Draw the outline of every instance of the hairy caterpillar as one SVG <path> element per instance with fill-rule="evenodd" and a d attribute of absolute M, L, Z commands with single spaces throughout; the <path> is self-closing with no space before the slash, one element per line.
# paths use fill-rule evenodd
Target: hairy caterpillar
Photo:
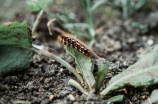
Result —
<path fill-rule="evenodd" d="M 80 40 L 68 33 L 67 33 L 64 31 L 58 28 L 54 27 L 52 29 L 50 28 L 50 24 L 54 21 L 56 20 L 54 19 L 50 21 L 47 23 L 47 24 L 50 35 L 52 35 L 52 31 L 55 31 L 59 33 L 60 35 L 57 36 L 57 40 L 62 44 L 67 45 L 65 46 L 69 46 L 76 49 L 80 52 L 84 54 L 86 56 L 90 57 L 91 55 L 91 53 L 97 58 L 99 59 L 100 57 L 91 49 L 84 43 Z"/>
<path fill-rule="evenodd" d="M 83 45 L 79 42 L 75 40 L 72 38 L 65 36 L 62 35 L 58 36 L 58 38 L 59 42 L 67 46 L 74 48 L 80 52 L 84 54 L 84 55 L 89 57 L 90 55 L 90 50 L 88 49 Z"/>

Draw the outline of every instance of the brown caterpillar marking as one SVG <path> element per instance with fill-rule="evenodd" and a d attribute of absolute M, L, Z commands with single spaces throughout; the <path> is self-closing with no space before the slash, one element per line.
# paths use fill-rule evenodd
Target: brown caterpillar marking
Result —
<path fill-rule="evenodd" d="M 60 35 L 59 37 L 58 35 L 58 39 L 60 43 L 70 47 L 74 48 L 79 51 L 79 52 L 84 54 L 84 55 L 89 57 L 90 55 L 90 50 L 89 50 L 77 41 L 76 41 L 72 38 Z"/>

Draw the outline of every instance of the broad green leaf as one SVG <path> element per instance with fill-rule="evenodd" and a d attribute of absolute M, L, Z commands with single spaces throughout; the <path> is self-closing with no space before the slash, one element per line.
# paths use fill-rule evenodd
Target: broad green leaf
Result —
<path fill-rule="evenodd" d="M 151 95 L 151 102 L 155 104 L 158 104 L 158 89 L 157 89 L 153 91 Z"/>
<path fill-rule="evenodd" d="M 101 95 L 104 96 L 113 91 L 117 89 L 121 88 L 126 85 L 130 85 L 136 87 L 142 87 L 140 86 L 148 87 L 150 85 L 157 84 L 158 82 L 158 44 L 154 49 L 154 50 L 150 52 L 150 53 L 146 55 L 133 65 L 128 68 L 123 72 L 115 76 L 110 80 L 108 85 L 106 89 L 101 92 Z"/>
<path fill-rule="evenodd" d="M 13 45 L 0 45 L 0 76 L 5 75 L 8 73 L 22 70 L 28 68 L 30 65 L 30 60 L 32 57 L 33 56 L 32 51 L 27 49 L 18 47 Z"/>
<path fill-rule="evenodd" d="M 124 95 L 119 95 L 112 97 L 105 101 L 109 102 L 108 103 L 121 102 L 123 99 Z"/>
<path fill-rule="evenodd" d="M 0 45 L 16 45 L 24 47 L 32 47 L 32 35 L 30 31 L 29 27 L 28 27 L 26 22 L 24 22 L 21 24 L 16 22 L 8 25 L 5 25 L 1 27 L 0 28 Z"/>
<path fill-rule="evenodd" d="M 108 70 L 108 66 L 106 65 L 105 65 L 100 68 L 99 69 L 97 74 L 97 78 L 95 86 L 95 92 L 97 95 L 100 91 L 100 88 L 104 79 L 105 79 L 105 77 L 107 74 Z"/>
<path fill-rule="evenodd" d="M 94 77 L 92 73 L 91 66 L 92 68 L 92 65 L 90 57 L 88 57 L 81 53 L 75 49 L 70 47 L 67 47 L 67 52 L 71 54 L 75 59 L 75 61 L 77 65 L 76 70 L 83 75 L 84 78 L 90 89 L 92 90 L 92 88 L 94 85 L 95 81 Z"/>
<path fill-rule="evenodd" d="M 31 1 L 33 0 L 27 0 L 27 2 L 26 2 L 28 7 L 31 12 L 39 12 L 41 10 L 42 7 L 43 8 L 47 6 L 49 3 L 53 1 L 54 0 L 35 0 Z M 35 1 L 37 3 L 41 8 L 39 8 L 33 1 Z"/>
<path fill-rule="evenodd" d="M 16 71 L 21 71 L 19 70 L 26 69 L 28 66 L 29 68 L 31 57 L 32 59 L 32 53 L 30 49 L 32 48 L 32 41 L 31 32 L 28 27 L 26 23 L 27 22 L 25 22 L 21 24 L 19 23 L 14 23 L 0 27 L 0 76 L 5 75 L 8 73 Z"/>

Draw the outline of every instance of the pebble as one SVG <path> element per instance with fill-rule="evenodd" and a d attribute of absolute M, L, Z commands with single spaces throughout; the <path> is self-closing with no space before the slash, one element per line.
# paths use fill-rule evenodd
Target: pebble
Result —
<path fill-rule="evenodd" d="M 16 76 L 11 76 L 10 80 L 11 78 L 11 82 L 17 82 L 18 81 L 18 77 Z"/>
<path fill-rule="evenodd" d="M 69 97 L 68 98 L 73 101 L 75 100 L 75 97 L 71 94 L 67 96 Z"/>
<path fill-rule="evenodd" d="M 33 82 L 32 81 L 27 83 L 27 87 L 31 92 L 33 88 L 34 88 L 33 83 Z"/>
<path fill-rule="evenodd" d="M 138 99 L 137 95 L 134 95 L 131 100 L 132 101 L 134 102 L 135 101 Z"/>
<path fill-rule="evenodd" d="M 50 95 L 49 98 L 49 100 L 53 100 L 55 96 L 54 95 Z"/>
<path fill-rule="evenodd" d="M 4 80 L 4 84 L 5 83 L 9 84 L 10 82 L 10 76 L 6 76 Z"/>
<path fill-rule="evenodd" d="M 147 44 L 151 46 L 152 45 L 154 44 L 154 40 L 150 39 L 147 41 Z"/>
<path fill-rule="evenodd" d="M 148 96 L 144 95 L 142 96 L 141 97 L 142 101 L 143 100 L 147 98 L 147 97 Z"/>
<path fill-rule="evenodd" d="M 134 38 L 130 38 L 129 40 L 128 38 L 128 43 L 132 43 L 136 42 L 136 39 Z"/>
<path fill-rule="evenodd" d="M 23 78 L 24 80 L 28 80 L 29 78 L 29 76 L 25 74 L 24 74 Z"/>

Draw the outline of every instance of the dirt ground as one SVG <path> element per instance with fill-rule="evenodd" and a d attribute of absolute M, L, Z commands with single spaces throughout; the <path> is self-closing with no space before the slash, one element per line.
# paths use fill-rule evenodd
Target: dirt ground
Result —
<path fill-rule="evenodd" d="M 136 13 L 128 19 L 123 19 L 121 10 L 107 5 L 103 5 L 94 11 L 94 23 L 95 29 L 97 33 L 95 38 L 96 40 L 94 44 L 92 49 L 101 57 L 105 58 L 110 64 L 110 66 L 108 74 L 101 89 L 101 90 L 105 89 L 108 81 L 114 76 L 121 72 L 116 68 L 115 62 L 119 61 L 119 60 L 122 55 L 122 59 L 119 67 L 122 71 L 126 70 L 129 66 L 133 64 L 140 58 L 150 51 L 154 45 L 158 43 L 158 12 L 157 8 L 150 8 L 146 10 L 141 10 Z M 54 60 L 45 57 L 36 53 L 35 54 L 31 62 L 30 68 L 20 72 L 12 73 L 6 76 L 0 77 L 0 104 L 12 104 L 16 101 L 26 101 L 23 103 L 42 104 L 52 104 L 56 103 L 61 104 L 70 104 L 99 103 L 104 104 L 106 100 L 103 100 L 97 96 L 92 94 L 88 96 L 84 95 L 77 89 L 73 87 L 67 85 L 66 83 L 69 78 L 76 79 L 76 77 L 63 66 Z M 27 19 L 29 26 L 32 26 L 36 17 L 36 16 L 28 10 L 24 0 L 0 0 L 0 23 L 19 21 L 20 23 Z M 34 43 L 38 45 L 43 45 L 52 49 L 55 54 L 57 53 L 58 56 L 65 60 L 70 64 L 75 67 L 74 59 L 66 52 L 64 47 L 57 42 L 55 38 L 49 35 L 46 24 L 50 18 L 46 15 L 44 15 L 40 24 L 37 30 L 38 35 Z M 154 89 L 158 88 L 158 86 L 154 85 L 147 88 L 144 87 L 140 88 L 134 88 L 130 86 L 126 86 L 127 94 L 123 89 L 121 90 L 114 91 L 109 97 L 120 94 L 124 95 L 123 101 L 117 104 L 140 104 L 148 98 Z M 56 3 L 51 3 L 45 10 L 54 15 L 57 13 L 63 14 L 60 6 L 62 6 L 66 9 L 68 13 L 73 14 L 76 22 L 84 22 L 84 16 L 81 5 L 79 4 L 77 0 L 66 0 L 68 1 L 60 0 L 56 1 Z M 148 31 L 143 33 L 140 27 L 133 28 L 132 25 L 134 22 L 138 22 L 141 24 L 148 24 Z M 75 101 L 70 100 L 69 96 L 75 96 Z M 84 42 L 88 43 L 88 41 L 81 38 Z M 92 58 L 93 63 L 95 64 L 95 58 Z"/>

